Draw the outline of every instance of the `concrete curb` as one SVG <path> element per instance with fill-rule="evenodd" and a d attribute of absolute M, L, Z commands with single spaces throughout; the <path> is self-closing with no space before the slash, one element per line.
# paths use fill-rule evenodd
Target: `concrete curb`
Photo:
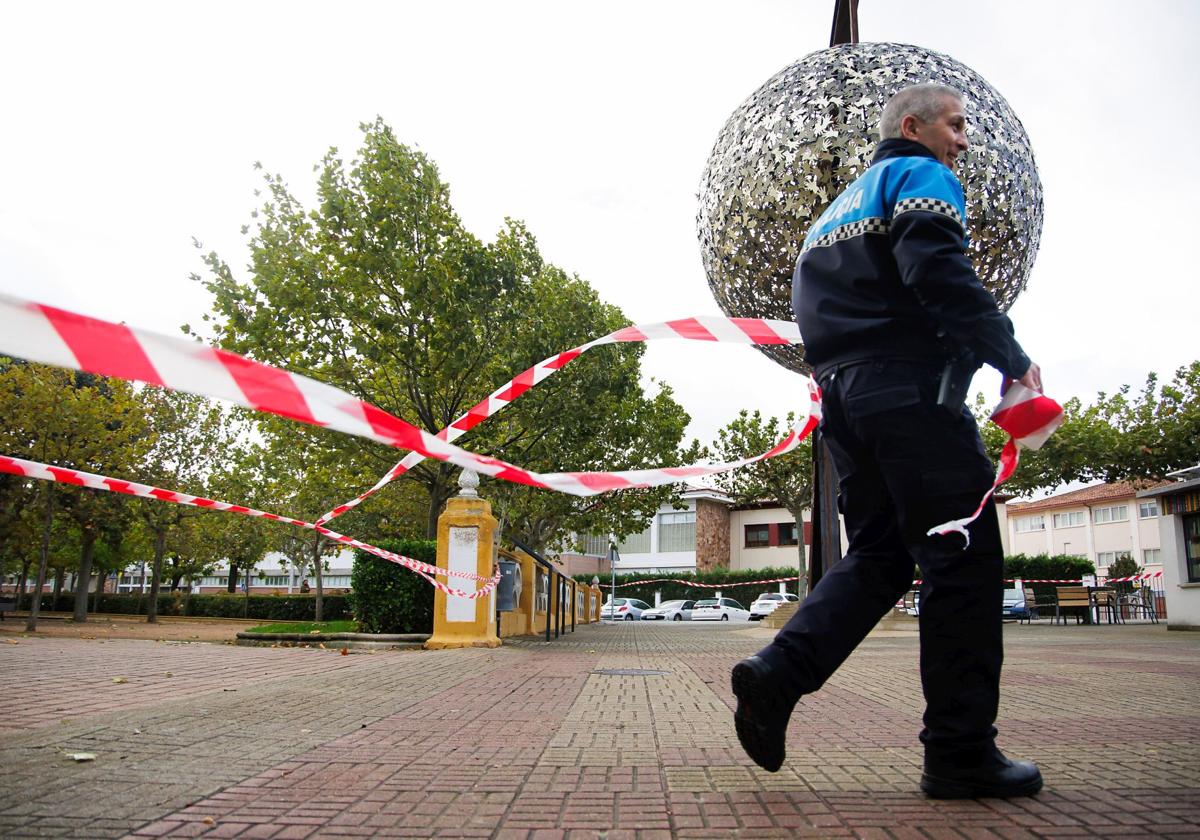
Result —
<path fill-rule="evenodd" d="M 303 634 L 297 633 L 262 633 L 240 632 L 236 636 L 236 644 L 242 646 L 287 647 L 313 646 L 342 647 L 354 650 L 420 649 L 431 636 L 427 634 L 320 633 Z"/>

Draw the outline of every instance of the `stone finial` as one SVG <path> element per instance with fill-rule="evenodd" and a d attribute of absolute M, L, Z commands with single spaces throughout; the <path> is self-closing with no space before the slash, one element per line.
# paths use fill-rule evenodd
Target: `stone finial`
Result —
<path fill-rule="evenodd" d="M 479 475 L 473 471 L 468 469 L 463 469 L 459 477 L 458 482 L 460 489 L 459 496 L 467 498 L 478 498 Z"/>

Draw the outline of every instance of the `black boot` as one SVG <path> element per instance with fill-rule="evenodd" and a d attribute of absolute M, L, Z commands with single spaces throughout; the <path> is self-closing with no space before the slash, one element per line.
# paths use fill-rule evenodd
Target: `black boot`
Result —
<path fill-rule="evenodd" d="M 747 754 L 756 764 L 770 772 L 777 772 L 784 762 L 786 733 L 789 718 L 798 698 L 788 698 L 771 666 L 757 656 L 751 656 L 734 666 L 731 676 L 732 690 L 738 701 L 735 717 L 735 729 L 740 743 Z"/>
<path fill-rule="evenodd" d="M 1012 761 L 995 749 L 988 757 L 981 761 L 975 761 L 926 755 L 921 787 L 930 798 L 945 799 L 984 798 L 1005 798 L 1034 795 L 1042 789 L 1043 779 L 1036 765 L 1028 761 Z"/>

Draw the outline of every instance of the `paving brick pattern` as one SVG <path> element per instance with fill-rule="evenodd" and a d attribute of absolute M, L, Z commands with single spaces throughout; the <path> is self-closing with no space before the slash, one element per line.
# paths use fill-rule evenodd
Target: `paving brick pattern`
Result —
<path fill-rule="evenodd" d="M 1038 760 L 1048 788 L 1033 799 L 936 802 L 919 794 L 921 700 L 915 633 L 872 635 L 823 690 L 801 702 L 788 735 L 788 760 L 778 774 L 763 773 L 744 757 L 732 731 L 728 668 L 771 636 L 759 626 L 625 624 L 586 628 L 553 643 L 520 639 L 499 649 L 338 655 L 337 651 L 241 648 L 218 645 L 24 638 L 0 645 L 0 837 L 196 837 L 217 838 L 488 837 L 534 840 L 545 838 L 792 837 L 932 838 L 1200 837 L 1200 634 L 1168 633 L 1164 627 L 1008 626 L 1000 743 L 1009 753 Z M 657 675 L 605 675 L 599 669 L 660 669 Z M 74 763 L 64 753 L 95 752 L 93 762 Z"/>

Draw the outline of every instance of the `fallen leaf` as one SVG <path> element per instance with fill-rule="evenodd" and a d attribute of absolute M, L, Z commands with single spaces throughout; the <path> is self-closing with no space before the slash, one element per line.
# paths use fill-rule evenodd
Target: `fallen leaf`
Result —
<path fill-rule="evenodd" d="M 340 650 L 340 654 L 344 656 L 349 654 L 349 650 L 347 646 L 343 646 Z"/>
<path fill-rule="evenodd" d="M 164 676 L 169 678 L 173 677 L 173 673 L 169 671 L 165 672 Z"/>
<path fill-rule="evenodd" d="M 323 643 L 319 643 L 318 646 L 321 649 L 326 649 L 326 647 Z"/>
<path fill-rule="evenodd" d="M 209 825 L 215 825 L 215 820 L 211 816 L 207 816 L 202 819 L 202 823 Z"/>
<path fill-rule="evenodd" d="M 122 676 L 112 677 L 112 682 L 115 684 L 124 684 L 128 682 L 127 678 Z"/>
<path fill-rule="evenodd" d="M 71 759 L 77 762 L 95 761 L 96 755 L 93 753 L 80 752 L 78 753 L 67 753 L 66 756 Z"/>

